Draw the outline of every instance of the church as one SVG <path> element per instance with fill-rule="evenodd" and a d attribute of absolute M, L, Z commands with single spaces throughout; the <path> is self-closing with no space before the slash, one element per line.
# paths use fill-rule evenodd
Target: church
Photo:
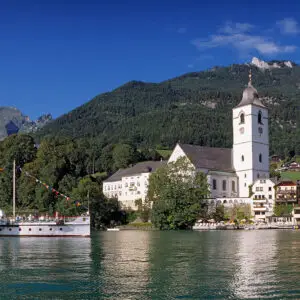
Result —
<path fill-rule="evenodd" d="M 215 199 L 219 203 L 251 203 L 249 189 L 258 178 L 269 178 L 269 147 L 268 124 L 268 110 L 259 99 L 257 90 L 252 85 L 251 73 L 250 72 L 248 85 L 243 92 L 242 100 L 232 111 L 233 137 L 233 148 L 218 148 L 197 146 L 178 143 L 172 153 L 168 162 L 174 162 L 180 157 L 187 157 L 197 172 L 202 170 L 207 176 L 211 194 L 211 199 Z"/>
<path fill-rule="evenodd" d="M 204 172 L 207 176 L 208 183 L 210 188 L 210 200 L 211 204 L 253 204 L 248 191 L 257 179 L 263 180 L 269 177 L 269 148 L 268 125 L 268 110 L 259 99 L 257 90 L 252 85 L 251 74 L 250 72 L 248 86 L 243 92 L 242 101 L 232 110 L 233 138 L 233 148 L 223 148 L 205 147 L 178 143 L 174 149 L 168 161 L 173 162 L 181 157 L 185 157 L 189 160 L 196 172 Z M 145 200 L 147 196 L 149 175 L 167 162 L 163 161 L 159 162 L 150 161 L 139 163 L 126 169 L 121 169 L 103 182 L 103 193 L 108 197 L 116 197 L 124 207 L 136 209 L 135 200 L 140 199 Z"/>

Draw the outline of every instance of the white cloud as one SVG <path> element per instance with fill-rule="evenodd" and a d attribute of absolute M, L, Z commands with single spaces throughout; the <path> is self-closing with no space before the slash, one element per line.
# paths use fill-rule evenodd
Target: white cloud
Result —
<path fill-rule="evenodd" d="M 245 33 L 251 31 L 255 26 L 251 24 L 247 23 L 235 23 L 228 21 L 218 31 L 227 34 L 232 34 Z"/>
<path fill-rule="evenodd" d="M 212 35 L 205 39 L 196 39 L 190 42 L 200 50 L 203 50 L 211 48 L 224 47 L 231 47 L 236 49 L 240 52 L 244 54 L 248 53 L 254 50 L 262 54 L 268 55 L 272 54 L 287 53 L 296 51 L 296 46 L 290 45 L 282 45 L 265 36 L 248 33 L 254 26 L 250 24 L 246 23 L 235 23 L 235 24 L 227 22 L 224 27 L 222 27 L 221 31 L 223 34 Z"/>
<path fill-rule="evenodd" d="M 286 18 L 282 20 L 281 20 L 276 23 L 278 27 L 279 27 L 282 34 L 296 34 L 300 33 L 300 28 L 298 23 L 295 19 L 291 18 Z"/>
<path fill-rule="evenodd" d="M 188 64 L 188 68 L 194 68 L 194 64 Z"/>
<path fill-rule="evenodd" d="M 181 34 L 183 34 L 187 32 L 187 28 L 182 27 L 178 29 L 177 32 Z"/>

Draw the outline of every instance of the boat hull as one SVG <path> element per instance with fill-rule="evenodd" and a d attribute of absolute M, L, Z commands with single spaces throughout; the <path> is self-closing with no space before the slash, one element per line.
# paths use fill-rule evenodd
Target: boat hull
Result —
<path fill-rule="evenodd" d="M 58 224 L 54 222 L 23 222 L 11 224 L 0 224 L 0 236 L 21 237 L 90 237 L 90 222 L 89 218 L 83 217 L 85 218 L 78 218 L 72 222 L 67 222 L 62 224 Z"/>

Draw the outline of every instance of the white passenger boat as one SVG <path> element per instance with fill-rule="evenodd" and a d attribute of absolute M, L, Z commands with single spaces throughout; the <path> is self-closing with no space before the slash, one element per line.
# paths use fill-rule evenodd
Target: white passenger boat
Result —
<path fill-rule="evenodd" d="M 88 214 L 76 217 L 66 217 L 54 219 L 46 219 L 42 221 L 38 220 L 11 220 L 6 218 L 2 210 L 0 210 L 0 214 L 1 218 L 0 223 L 0 236 L 8 236 L 31 237 L 29 236 L 38 237 L 74 237 L 78 236 L 85 237 L 90 237 L 90 217 Z"/>
<path fill-rule="evenodd" d="M 13 174 L 13 218 L 7 218 L 4 213 L 0 208 L 0 236 L 30 237 L 90 237 L 90 216 L 88 211 L 84 214 L 80 216 L 70 217 L 57 216 L 53 218 L 47 216 L 39 217 L 16 217 L 15 210 L 15 163 L 14 161 Z"/>

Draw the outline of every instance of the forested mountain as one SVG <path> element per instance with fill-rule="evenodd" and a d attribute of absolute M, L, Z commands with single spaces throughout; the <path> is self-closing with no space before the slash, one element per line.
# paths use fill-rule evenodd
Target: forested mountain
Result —
<path fill-rule="evenodd" d="M 208 146 L 223 147 L 232 147 L 232 109 L 241 99 L 243 90 L 248 82 L 249 65 L 232 65 L 227 67 L 215 67 L 206 71 L 189 73 L 160 83 L 146 83 L 138 81 L 132 81 L 110 92 L 99 95 L 87 103 L 51 122 L 36 133 L 35 137 L 39 140 L 46 136 L 68 136 L 78 138 L 85 138 L 92 137 L 100 144 L 128 143 L 140 147 L 173 147 L 177 141 Z M 251 64 L 253 83 L 265 105 L 269 107 L 270 121 L 270 142 L 271 154 L 288 155 L 291 151 L 300 154 L 300 67 L 293 64 L 293 67 L 282 67 L 270 69 L 263 69 Z"/>

